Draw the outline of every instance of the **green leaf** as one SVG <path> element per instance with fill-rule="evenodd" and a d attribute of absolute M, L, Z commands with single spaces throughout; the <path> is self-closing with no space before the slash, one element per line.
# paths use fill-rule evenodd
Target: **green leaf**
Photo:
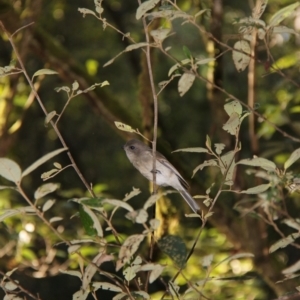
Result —
<path fill-rule="evenodd" d="M 116 127 L 120 130 L 128 132 L 132 132 L 137 133 L 137 131 L 135 130 L 130 126 L 121 122 L 116 121 L 114 122 Z"/>
<path fill-rule="evenodd" d="M 270 188 L 270 184 L 262 184 L 248 189 L 246 190 L 241 191 L 241 193 L 248 194 L 257 194 L 262 193 L 269 189 Z"/>
<path fill-rule="evenodd" d="M 178 82 L 178 91 L 180 96 L 182 97 L 191 87 L 192 86 L 195 79 L 195 75 L 190 73 L 184 73 L 180 78 Z"/>
<path fill-rule="evenodd" d="M 39 159 L 30 166 L 25 170 L 24 170 L 22 174 L 22 178 L 24 177 L 33 171 L 41 165 L 55 156 L 59 154 L 64 151 L 68 150 L 68 148 L 63 148 L 56 150 L 49 153 L 45 155 Z"/>
<path fill-rule="evenodd" d="M 184 267 L 186 263 L 187 251 L 186 246 L 182 239 L 180 237 L 172 235 L 168 235 L 159 240 L 158 243 L 159 248 L 173 260 L 180 268 Z"/>
<path fill-rule="evenodd" d="M 272 16 L 269 22 L 269 26 L 275 26 L 279 24 L 281 22 L 286 18 L 292 14 L 299 5 L 300 3 L 298 2 L 296 2 L 281 9 Z"/>
<path fill-rule="evenodd" d="M 299 148 L 295 150 L 284 164 L 284 168 L 285 170 L 289 168 L 292 164 L 300 158 L 300 148 Z"/>
<path fill-rule="evenodd" d="M 237 113 L 240 117 L 242 114 L 242 105 L 239 103 L 240 102 L 235 100 L 230 102 L 224 105 L 224 109 L 228 115 L 229 116 L 230 116 L 234 113 Z"/>
<path fill-rule="evenodd" d="M 48 194 L 53 192 L 57 190 L 60 186 L 60 184 L 56 183 L 48 183 L 41 186 L 36 190 L 34 194 L 34 198 L 37 200 L 47 195 Z"/>
<path fill-rule="evenodd" d="M 146 12 L 152 9 L 156 6 L 156 4 L 160 2 L 160 0 L 150 0 L 142 3 L 138 8 L 136 12 L 136 19 L 138 20 L 142 17 L 143 17 Z"/>
<path fill-rule="evenodd" d="M 92 219 L 86 211 L 84 210 L 83 205 L 80 205 L 79 210 L 79 215 L 83 226 L 85 230 L 87 235 L 91 236 L 95 236 L 97 233 L 96 229 L 92 226 L 94 226 L 94 223 Z"/>
<path fill-rule="evenodd" d="M 0 158 L 0 175 L 8 180 L 13 182 L 17 184 L 21 181 L 21 169 L 18 164 L 11 160 L 7 158 Z"/>
<path fill-rule="evenodd" d="M 264 158 L 255 157 L 251 159 L 245 159 L 241 160 L 235 164 L 249 165 L 248 166 L 260 167 L 268 171 L 276 171 L 276 167 L 275 163 L 269 160 Z"/>
<path fill-rule="evenodd" d="M 233 51 L 232 54 L 233 60 L 236 68 L 238 72 L 244 71 L 246 69 L 250 62 L 250 55 L 246 55 L 248 54 L 252 53 L 251 52 L 250 46 L 248 42 L 244 40 L 240 41 L 239 41 L 234 44 L 234 49 L 239 50 L 240 51 Z"/>
<path fill-rule="evenodd" d="M 269 253 L 271 253 L 275 251 L 280 248 L 284 248 L 295 241 L 296 239 L 300 237 L 300 233 L 298 232 L 290 235 L 285 238 L 281 239 L 272 245 L 269 250 Z"/>
<path fill-rule="evenodd" d="M 37 71 L 37 73 L 36 71 L 32 77 L 33 78 L 37 76 L 44 75 L 51 75 L 58 74 L 58 72 L 48 69 L 41 69 Z"/>
<path fill-rule="evenodd" d="M 197 147 L 193 148 L 184 148 L 173 151 L 172 152 L 172 153 L 177 152 L 189 152 L 204 153 L 208 153 L 208 150 L 205 148 L 200 147 Z"/>
<path fill-rule="evenodd" d="M 102 207 L 102 201 L 106 198 L 102 197 L 100 198 L 95 198 L 85 199 L 81 201 L 82 204 L 92 207 Z"/>
<path fill-rule="evenodd" d="M 186 57 L 186 58 L 190 59 L 194 58 L 193 57 L 188 47 L 184 46 L 183 47 L 183 51 Z"/>

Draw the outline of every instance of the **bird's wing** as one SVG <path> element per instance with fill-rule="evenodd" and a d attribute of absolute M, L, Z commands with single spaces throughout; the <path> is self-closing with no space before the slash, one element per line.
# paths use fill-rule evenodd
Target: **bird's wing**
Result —
<path fill-rule="evenodd" d="M 171 170 L 175 173 L 179 180 L 179 181 L 184 188 L 187 189 L 189 188 L 189 185 L 188 184 L 180 174 L 177 170 L 165 157 L 161 155 L 163 157 L 160 157 L 160 162 L 165 166 Z"/>

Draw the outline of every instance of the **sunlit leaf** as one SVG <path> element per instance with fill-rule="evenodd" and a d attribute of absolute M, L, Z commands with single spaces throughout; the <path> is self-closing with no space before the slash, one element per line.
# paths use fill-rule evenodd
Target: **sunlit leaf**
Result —
<path fill-rule="evenodd" d="M 197 172 L 200 170 L 201 170 L 206 167 L 211 166 L 218 166 L 217 161 L 214 159 L 210 160 L 207 160 L 205 161 L 201 164 L 196 167 L 193 171 L 193 172 L 192 176 L 193 178 L 196 173 Z"/>
<path fill-rule="evenodd" d="M 62 148 L 57 150 L 56 150 L 49 153 L 45 155 L 39 159 L 30 166 L 25 170 L 23 171 L 22 176 L 23 177 L 27 175 L 49 160 L 62 152 L 68 150 L 68 148 Z"/>
<path fill-rule="evenodd" d="M 256 4 L 252 11 L 252 17 L 258 19 L 259 19 L 265 10 L 266 6 L 267 6 L 268 0 L 257 0 L 256 3 Z"/>
<path fill-rule="evenodd" d="M 236 163 L 237 164 L 247 165 L 249 166 L 260 167 L 268 171 L 276 171 L 276 167 L 275 163 L 269 160 L 264 158 L 255 157 L 253 158 L 243 159 Z"/>
<path fill-rule="evenodd" d="M 95 16 L 96 16 L 95 12 L 91 10 L 84 8 L 78 8 L 78 11 L 83 14 L 83 17 L 85 17 L 85 15 L 90 14 L 94 15 Z"/>
<path fill-rule="evenodd" d="M 114 122 L 116 127 L 120 130 L 128 132 L 133 132 L 137 133 L 137 131 L 135 130 L 130 126 L 126 124 L 116 121 Z"/>
<path fill-rule="evenodd" d="M 131 51 L 139 48 L 148 46 L 148 43 L 144 42 L 140 42 L 142 43 L 138 43 L 130 45 L 125 48 L 125 51 Z"/>
<path fill-rule="evenodd" d="M 269 26 L 275 26 L 279 24 L 281 22 L 286 18 L 292 14 L 299 5 L 299 2 L 296 2 L 281 9 L 274 14 L 271 18 L 269 22 Z"/>
<path fill-rule="evenodd" d="M 300 271 L 300 260 L 297 261 L 297 262 L 287 268 L 286 267 L 283 271 L 282 269 L 282 273 L 286 275 L 288 274 L 292 274 L 298 271 L 299 269 Z"/>
<path fill-rule="evenodd" d="M 47 195 L 48 194 L 53 192 L 57 190 L 60 186 L 60 184 L 56 183 L 46 183 L 48 184 L 44 184 L 37 189 L 34 194 L 34 197 L 36 200 L 41 198 Z"/>
<path fill-rule="evenodd" d="M 293 164 L 300 158 L 300 148 L 299 148 L 292 152 L 292 153 L 285 163 L 284 162 L 284 167 L 285 171 L 287 169 Z"/>
<path fill-rule="evenodd" d="M 250 55 L 246 55 L 251 53 L 251 51 L 249 43 L 246 41 L 242 40 L 235 43 L 233 48 L 242 52 L 234 51 L 233 50 L 232 55 L 235 66 L 238 72 L 240 72 L 246 69 L 250 62 Z"/>
<path fill-rule="evenodd" d="M 224 109 L 228 115 L 229 116 L 230 116 L 234 113 L 236 113 L 240 116 L 241 116 L 243 111 L 242 106 L 239 101 L 235 100 L 230 102 L 224 105 Z"/>
<path fill-rule="evenodd" d="M 109 204 L 117 207 L 121 207 L 129 211 L 130 212 L 134 211 L 134 209 L 129 204 L 125 202 L 120 200 L 110 199 L 106 199 L 101 202 L 104 204 Z"/>
<path fill-rule="evenodd" d="M 117 271 L 125 264 L 130 261 L 131 257 L 132 257 L 139 247 L 141 243 L 144 239 L 145 237 L 144 235 L 136 234 L 134 235 L 132 235 L 127 238 L 122 245 L 119 251 L 118 260 L 116 266 L 116 271 Z"/>
<path fill-rule="evenodd" d="M 11 160 L 7 158 L 0 158 L 0 176 L 4 177 L 4 178 L 17 184 L 21 181 L 21 170 L 18 164 Z"/>
<path fill-rule="evenodd" d="M 192 86 L 195 79 L 195 75 L 190 73 L 184 73 L 180 78 L 178 82 L 178 91 L 180 96 L 182 97 L 191 87 Z"/>
<path fill-rule="evenodd" d="M 55 115 L 56 117 L 56 111 L 50 111 L 52 112 L 48 113 L 45 119 L 45 125 L 49 123 L 53 118 Z"/>
<path fill-rule="evenodd" d="M 33 74 L 32 78 L 33 78 L 37 76 L 44 75 L 51 75 L 58 74 L 58 72 L 48 69 L 41 69 L 39 70 Z"/>
<path fill-rule="evenodd" d="M 161 0 L 147 0 L 149 1 L 142 2 L 140 6 L 138 8 L 136 12 L 136 19 L 138 20 L 142 17 L 143 17 L 146 12 L 154 8 L 160 1 Z"/>
<path fill-rule="evenodd" d="M 136 188 L 133 187 L 133 190 L 129 193 L 126 194 L 124 199 L 122 200 L 125 202 L 126 202 L 130 199 L 141 193 L 140 189 Z"/>
<path fill-rule="evenodd" d="M 74 81 L 72 85 L 72 90 L 75 91 L 79 88 L 79 85 L 77 81 Z"/>
<path fill-rule="evenodd" d="M 262 193 L 269 189 L 270 188 L 270 184 L 263 184 L 253 187 L 250 188 L 246 190 L 241 191 L 241 193 L 248 194 L 257 194 Z"/>
<path fill-rule="evenodd" d="M 170 29 L 156 29 L 158 30 L 154 30 L 150 31 L 150 35 L 153 37 L 156 42 L 162 42 L 166 37 L 167 39 L 169 32 L 172 30 Z"/>
<path fill-rule="evenodd" d="M 43 205 L 42 210 L 44 212 L 48 210 L 54 205 L 55 201 L 56 200 L 47 200 L 49 201 L 45 201 L 47 202 Z"/>
<path fill-rule="evenodd" d="M 200 147 L 197 147 L 193 148 L 185 148 L 179 149 L 172 151 L 172 153 L 177 152 L 188 152 L 203 153 L 208 153 L 208 150 L 205 148 Z"/>
<path fill-rule="evenodd" d="M 269 250 L 269 253 L 273 253 L 274 252 L 280 248 L 284 248 L 292 243 L 298 238 L 300 237 L 300 232 L 298 232 L 290 235 L 285 238 L 281 239 L 272 245 Z"/>

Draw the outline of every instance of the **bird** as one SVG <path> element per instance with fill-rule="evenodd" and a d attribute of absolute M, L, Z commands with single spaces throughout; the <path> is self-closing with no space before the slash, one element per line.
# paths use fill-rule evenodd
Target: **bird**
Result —
<path fill-rule="evenodd" d="M 177 190 L 181 195 L 190 207 L 195 213 L 199 212 L 200 208 L 199 206 L 188 192 L 188 184 L 172 164 L 160 153 L 156 151 L 156 165 L 155 169 L 156 179 L 156 184 L 159 186 L 170 186 Z M 135 139 L 128 140 L 123 147 L 129 160 L 138 171 L 145 177 L 150 181 L 153 181 L 153 154 L 152 149 L 145 144 L 139 140 Z"/>

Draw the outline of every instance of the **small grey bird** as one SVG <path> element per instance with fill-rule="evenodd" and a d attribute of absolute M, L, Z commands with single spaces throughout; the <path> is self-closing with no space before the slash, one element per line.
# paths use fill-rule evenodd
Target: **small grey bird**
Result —
<path fill-rule="evenodd" d="M 194 212 L 197 213 L 201 209 L 192 197 L 187 191 L 188 187 L 187 183 L 175 168 L 163 155 L 156 151 L 156 184 L 160 186 L 170 186 L 177 190 L 182 196 Z M 153 181 L 153 158 L 152 149 L 140 141 L 135 139 L 131 139 L 124 145 L 124 149 L 128 158 L 135 168 L 145 177 L 150 181 Z"/>

